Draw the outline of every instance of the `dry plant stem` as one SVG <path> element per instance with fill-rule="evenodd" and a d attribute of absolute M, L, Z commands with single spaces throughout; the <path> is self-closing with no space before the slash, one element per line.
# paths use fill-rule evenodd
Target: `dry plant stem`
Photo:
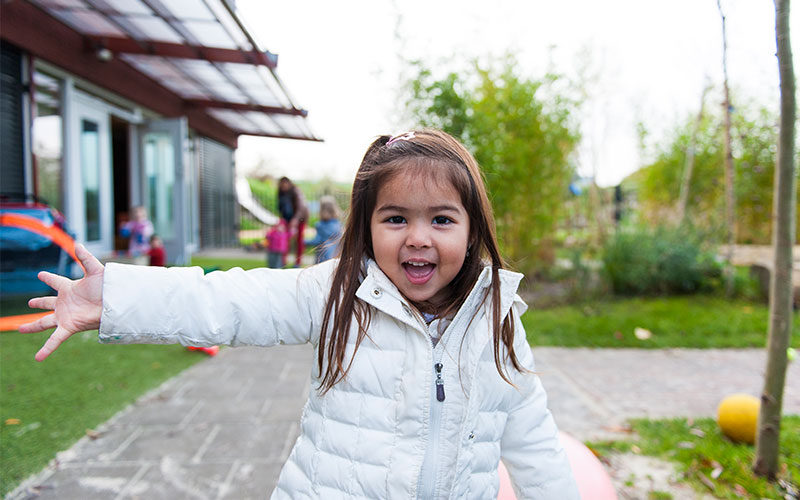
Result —
<path fill-rule="evenodd" d="M 686 206 L 688 201 L 689 191 L 694 164 L 697 136 L 699 132 L 704 114 L 705 102 L 706 96 L 711 87 L 708 83 L 704 88 L 701 97 L 700 108 L 696 117 L 695 126 L 687 151 L 686 161 L 684 167 L 679 195 L 677 216 L 678 224 L 682 225 L 685 218 Z"/>
<path fill-rule="evenodd" d="M 726 255 L 726 265 L 724 270 L 726 291 L 728 297 L 733 296 L 733 267 L 731 263 L 733 255 L 733 247 L 736 241 L 735 220 L 734 170 L 731 143 L 731 106 L 729 92 L 727 64 L 727 48 L 726 19 L 721 6 L 720 0 L 716 0 L 722 21 L 723 51 L 724 99 L 724 130 L 725 134 L 724 141 L 725 173 L 725 215 L 728 245 Z"/>

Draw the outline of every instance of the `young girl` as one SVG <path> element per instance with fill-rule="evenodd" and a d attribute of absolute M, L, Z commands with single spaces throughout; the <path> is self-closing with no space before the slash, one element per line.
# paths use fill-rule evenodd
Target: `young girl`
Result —
<path fill-rule="evenodd" d="M 112 263 L 104 267 L 82 247 L 77 252 L 87 274 L 79 281 L 41 272 L 41 279 L 58 291 L 58 296 L 31 299 L 30 306 L 55 310 L 54 314 L 20 329 L 26 333 L 57 327 L 35 358 L 42 361 L 64 340 L 78 331 L 99 328 L 101 343 L 180 343 L 186 345 L 263 345 L 313 343 L 317 353 L 311 380 L 313 387 L 302 416 L 301 432 L 282 471 L 273 498 L 317 498 L 490 499 L 498 496 L 498 462 L 503 459 L 519 499 L 578 499 L 578 493 L 534 366 L 520 318 L 526 306 L 515 293 L 522 275 L 504 270 L 495 237 L 491 210 L 477 164 L 465 148 L 449 135 L 435 130 L 420 130 L 395 137 L 381 136 L 368 149 L 354 181 L 350 214 L 342 237 L 340 258 L 302 270 L 238 269 L 204 275 L 199 268 L 143 268 Z"/>
<path fill-rule="evenodd" d="M 315 262 L 320 263 L 333 258 L 337 256 L 339 240 L 341 236 L 341 225 L 339 219 L 339 210 L 334 197 L 330 196 L 322 196 L 319 201 L 319 215 L 320 219 L 315 226 L 316 234 L 314 238 L 305 242 L 305 245 L 309 247 L 315 247 Z"/>

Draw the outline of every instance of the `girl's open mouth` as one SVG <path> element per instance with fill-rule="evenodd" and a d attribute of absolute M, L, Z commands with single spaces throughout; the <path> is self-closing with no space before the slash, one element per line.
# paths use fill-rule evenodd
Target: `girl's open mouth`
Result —
<path fill-rule="evenodd" d="M 415 285 L 423 285 L 431 278 L 434 272 L 436 265 L 428 262 L 414 262 L 410 261 L 402 264 L 409 282 Z"/>

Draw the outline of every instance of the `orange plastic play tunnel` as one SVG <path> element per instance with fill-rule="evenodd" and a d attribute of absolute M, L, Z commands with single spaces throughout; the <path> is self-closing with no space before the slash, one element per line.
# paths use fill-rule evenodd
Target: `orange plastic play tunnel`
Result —
<path fill-rule="evenodd" d="M 14 331 L 18 330 L 19 326 L 26 323 L 32 322 L 53 312 L 51 311 L 46 311 L 37 313 L 19 315 L 3 317 L 0 317 L 0 332 L 10 331 Z"/>
<path fill-rule="evenodd" d="M 79 262 L 75 254 L 75 243 L 73 238 L 56 226 L 52 225 L 48 226 L 36 218 L 20 214 L 12 213 L 4 213 L 0 215 L 0 226 L 14 227 L 24 229 L 48 238 L 68 253 L 72 257 L 75 262 Z"/>

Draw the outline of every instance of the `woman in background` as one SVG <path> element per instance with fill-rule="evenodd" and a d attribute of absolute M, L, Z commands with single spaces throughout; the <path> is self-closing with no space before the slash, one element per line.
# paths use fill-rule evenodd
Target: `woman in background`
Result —
<path fill-rule="evenodd" d="M 279 180 L 278 189 L 278 211 L 281 217 L 286 223 L 292 236 L 297 235 L 295 267 L 300 267 L 303 253 L 305 249 L 303 235 L 305 225 L 309 215 L 308 208 L 302 193 L 292 182 L 289 178 L 283 177 Z M 286 265 L 286 253 L 283 256 L 283 265 Z"/>

